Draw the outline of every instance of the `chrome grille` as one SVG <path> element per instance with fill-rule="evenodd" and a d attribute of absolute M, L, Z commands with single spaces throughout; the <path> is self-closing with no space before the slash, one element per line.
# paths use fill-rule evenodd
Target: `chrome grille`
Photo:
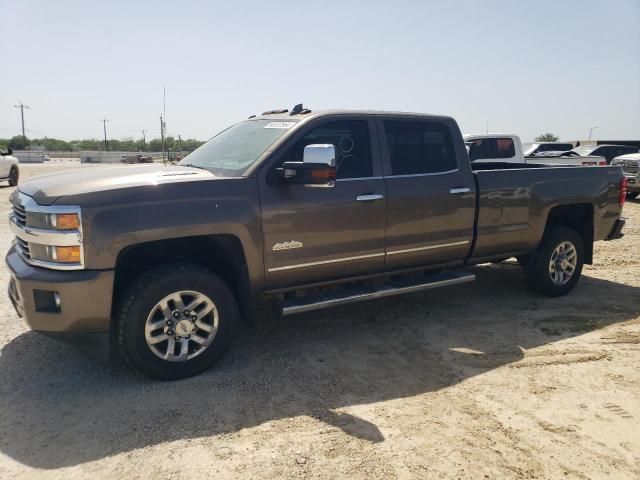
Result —
<path fill-rule="evenodd" d="M 626 173 L 631 173 L 633 174 L 638 173 L 639 169 L 638 164 L 639 162 L 635 160 L 625 160 L 623 164 L 623 171 Z"/>
<path fill-rule="evenodd" d="M 27 259 L 31 259 L 31 255 L 29 245 L 29 243 L 18 237 L 16 237 L 17 243 L 18 248 L 21 254 Z"/>
<path fill-rule="evenodd" d="M 16 222 L 17 223 L 22 226 L 26 226 L 27 220 L 27 216 L 25 208 L 22 205 L 15 203 L 13 205 L 13 216 Z"/>

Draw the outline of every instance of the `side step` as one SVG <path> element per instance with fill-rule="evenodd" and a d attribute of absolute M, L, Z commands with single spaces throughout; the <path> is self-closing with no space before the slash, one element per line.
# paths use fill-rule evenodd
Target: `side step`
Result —
<path fill-rule="evenodd" d="M 282 315 L 284 316 L 332 307 L 339 305 L 387 297 L 402 294 L 474 281 L 476 276 L 472 273 L 455 271 L 432 274 L 419 279 L 398 280 L 375 286 L 361 286 L 285 300 L 280 306 Z"/>

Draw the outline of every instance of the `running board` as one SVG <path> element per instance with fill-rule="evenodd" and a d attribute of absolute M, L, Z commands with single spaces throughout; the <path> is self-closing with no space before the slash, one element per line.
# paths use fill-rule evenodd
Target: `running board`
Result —
<path fill-rule="evenodd" d="M 407 293 L 442 287 L 474 281 L 475 275 L 468 272 L 445 272 L 443 273 L 433 274 L 417 279 L 391 281 L 382 285 L 374 286 L 363 286 L 350 288 L 313 295 L 289 299 L 280 304 L 281 314 L 284 316 L 332 307 L 339 305 L 387 297 Z"/>

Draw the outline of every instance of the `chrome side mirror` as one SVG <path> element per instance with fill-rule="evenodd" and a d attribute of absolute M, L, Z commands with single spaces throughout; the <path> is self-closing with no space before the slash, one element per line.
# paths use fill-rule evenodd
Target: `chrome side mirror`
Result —
<path fill-rule="evenodd" d="M 305 147 L 303 153 L 303 162 L 297 162 L 292 161 L 284 162 L 278 170 L 280 176 L 285 183 L 303 185 L 317 187 L 331 187 L 335 186 L 336 172 L 335 147 L 331 144 L 313 144 Z"/>
<path fill-rule="evenodd" d="M 313 144 L 305 146 L 303 153 L 303 163 L 325 164 L 330 167 L 336 167 L 336 154 L 334 145 L 330 144 Z"/>

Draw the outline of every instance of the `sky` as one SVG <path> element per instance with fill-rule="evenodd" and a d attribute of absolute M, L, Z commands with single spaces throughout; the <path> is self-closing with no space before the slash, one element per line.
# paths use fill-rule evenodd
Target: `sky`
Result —
<path fill-rule="evenodd" d="M 548 130 L 564 140 L 585 139 L 593 126 L 593 139 L 640 139 L 640 0 L 597 0 L 479 1 L 466 0 L 322 1 L 134 1 L 0 0 L 0 138 L 20 134 L 20 113 L 13 105 L 23 102 L 31 108 L 24 111 L 27 137 L 103 138 L 102 119 L 106 117 L 108 138 L 140 138 L 144 129 L 148 139 L 159 137 L 165 87 L 167 132 L 175 137 L 206 139 L 228 125 L 268 109 L 289 108 L 300 102 L 313 110 L 333 108 L 395 110 L 452 115 L 465 133 L 503 132 L 519 134 L 525 142 Z"/>

